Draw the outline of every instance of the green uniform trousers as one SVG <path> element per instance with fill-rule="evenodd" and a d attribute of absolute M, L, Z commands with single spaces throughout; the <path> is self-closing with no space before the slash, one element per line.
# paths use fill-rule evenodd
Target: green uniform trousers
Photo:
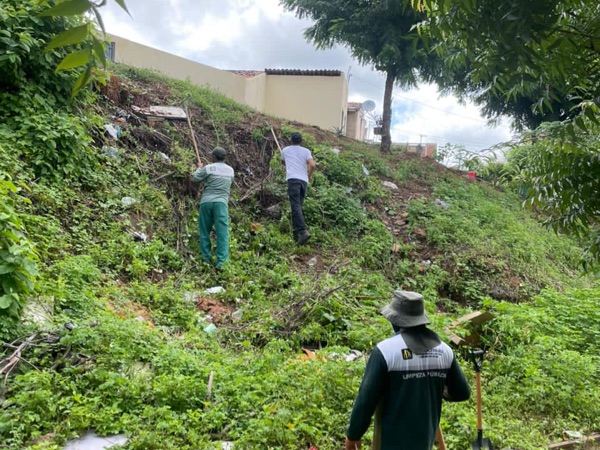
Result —
<path fill-rule="evenodd" d="M 212 247 L 210 238 L 210 234 L 214 226 L 216 237 L 216 254 L 217 258 L 216 267 L 222 267 L 229 258 L 229 231 L 228 204 L 220 202 L 206 202 L 199 205 L 199 230 L 201 255 L 204 261 L 211 263 L 212 258 Z"/>

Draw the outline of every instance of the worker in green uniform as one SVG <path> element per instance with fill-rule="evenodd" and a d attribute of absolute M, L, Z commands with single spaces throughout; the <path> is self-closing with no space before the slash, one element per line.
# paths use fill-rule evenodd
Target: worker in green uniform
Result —
<path fill-rule="evenodd" d="M 425 312 L 423 296 L 417 293 L 406 291 L 396 291 L 390 304 L 381 309 L 383 316 L 390 321 L 396 334 L 392 337 L 377 344 L 371 353 L 351 415 L 345 443 L 345 450 L 360 450 L 360 441 L 370 425 L 371 419 L 375 413 L 374 450 L 431 450 L 434 443 L 442 409 L 442 399 L 450 401 L 466 401 L 470 396 L 470 387 L 450 347 L 441 341 L 437 334 L 425 326 L 430 322 Z"/>
<path fill-rule="evenodd" d="M 229 258 L 229 226 L 228 203 L 230 191 L 234 176 L 233 168 L 224 163 L 227 153 L 222 147 L 215 147 L 211 153 L 215 163 L 204 166 L 201 162 L 192 176 L 193 182 L 204 182 L 204 188 L 199 207 L 199 229 L 201 256 L 204 262 L 212 263 L 212 249 L 210 234 L 214 226 L 216 237 L 216 267 L 221 269 Z"/>

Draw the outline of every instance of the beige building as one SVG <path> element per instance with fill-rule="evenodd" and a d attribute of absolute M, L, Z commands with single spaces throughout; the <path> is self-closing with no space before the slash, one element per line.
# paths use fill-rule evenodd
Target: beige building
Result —
<path fill-rule="evenodd" d="M 433 158 L 437 152 L 437 143 L 418 143 L 420 144 L 412 143 L 406 143 L 406 150 L 408 153 L 412 153 L 416 154 L 421 157 L 428 157 Z"/>
<path fill-rule="evenodd" d="M 349 130 L 347 126 L 347 109 L 348 85 L 344 73 L 338 70 L 310 70 L 266 69 L 262 71 L 230 71 L 218 69 L 164 52 L 114 35 L 109 35 L 109 56 L 112 61 L 134 67 L 152 69 L 174 78 L 182 80 L 189 80 L 196 85 L 208 87 L 240 103 L 245 104 L 263 113 L 282 118 L 316 126 L 324 130 L 345 132 Z M 353 134 L 345 133 L 350 137 L 361 139 L 365 136 L 360 134 L 360 126 L 353 125 Z"/>
<path fill-rule="evenodd" d="M 348 102 L 347 107 L 346 136 L 348 136 L 361 141 L 365 140 L 367 132 L 367 121 L 365 117 L 365 112 L 362 107 L 362 103 Z"/>

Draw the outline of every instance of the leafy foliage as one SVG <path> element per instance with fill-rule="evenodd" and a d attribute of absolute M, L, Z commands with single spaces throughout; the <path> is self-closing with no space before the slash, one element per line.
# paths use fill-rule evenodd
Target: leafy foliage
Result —
<path fill-rule="evenodd" d="M 435 197 L 445 202 L 448 207 L 444 208 L 435 202 L 426 200 L 414 201 L 409 204 L 409 218 L 414 230 L 421 226 L 426 233 L 427 240 L 445 253 L 446 265 L 449 258 L 453 261 L 450 277 L 445 281 L 446 287 L 440 287 L 459 300 L 476 303 L 486 296 L 513 300 L 526 299 L 546 286 L 568 285 L 570 276 L 563 277 L 558 273 L 571 273 L 573 277 L 577 272 L 579 251 L 572 242 L 559 238 L 544 230 L 520 209 L 515 197 L 500 194 L 488 188 L 454 181 L 438 183 L 434 191 Z"/>
<path fill-rule="evenodd" d="M 541 422 L 543 416 L 556 415 L 560 422 L 568 422 L 568 413 L 563 409 L 565 404 L 574 405 L 583 413 L 579 419 L 584 426 L 598 427 L 598 392 L 590 386 L 596 383 L 600 376 L 599 372 L 597 324 L 600 319 L 597 308 L 600 292 L 596 289 L 574 291 L 564 296 L 552 291 L 544 292 L 528 305 L 517 305 L 505 303 L 489 304 L 497 313 L 497 318 L 492 326 L 494 335 L 489 338 L 495 342 L 492 352 L 491 370 L 520 381 L 510 387 L 502 382 L 501 377 L 490 380 L 488 391 L 492 393 L 493 402 L 500 402 L 502 397 L 510 395 L 512 408 Z M 548 430 L 548 434 L 556 433 Z"/>
<path fill-rule="evenodd" d="M 22 309 L 26 302 L 27 296 L 33 292 L 35 278 L 38 274 L 36 263 L 38 258 L 33 245 L 26 235 L 22 219 L 16 210 L 17 205 L 29 201 L 18 194 L 19 190 L 5 174 L 0 171 L 0 273 L 1 277 L 0 290 L 0 339 L 4 338 L 14 331 L 13 327 L 18 320 Z"/>
<path fill-rule="evenodd" d="M 494 0 L 453 2 L 448 0 L 419 0 L 411 2 L 415 7 L 427 12 L 429 19 L 427 29 L 439 54 L 446 60 L 448 69 L 440 77 L 440 83 L 450 91 L 473 98 L 484 107 L 484 112 L 491 118 L 507 113 L 516 120 L 517 126 L 534 128 L 544 121 L 566 120 L 584 113 L 583 101 L 594 102 L 600 91 L 600 80 L 597 72 L 599 36 L 598 5 L 595 1 L 545 0 L 537 2 L 521 2 L 517 0 Z"/>
<path fill-rule="evenodd" d="M 597 174 L 600 173 L 600 141 L 597 136 L 598 125 L 587 121 L 586 130 L 579 132 L 577 136 L 566 133 L 563 126 L 543 126 L 534 136 L 535 140 L 526 161 L 525 173 L 526 179 L 530 184 L 529 200 L 540 208 L 548 215 L 547 223 L 553 226 L 555 230 L 568 232 L 590 240 L 583 256 L 585 266 L 590 269 L 600 263 L 600 202 L 597 193 L 600 188 L 600 182 Z"/>
<path fill-rule="evenodd" d="M 106 0 L 98 4 L 90 0 L 66 0 L 40 12 L 42 17 L 68 17 L 75 16 L 83 20 L 83 24 L 67 28 L 51 40 L 45 49 L 49 50 L 75 45 L 79 46 L 65 55 L 55 69 L 57 72 L 82 67 L 86 67 L 77 79 L 72 89 L 72 95 L 76 94 L 92 80 L 93 69 L 99 65 L 106 66 L 106 58 L 103 40 L 96 33 L 96 24 L 105 36 L 105 28 L 99 8 L 105 5 Z M 127 14 L 128 11 L 124 0 L 114 0 Z M 86 19 L 93 13 L 94 21 Z"/>

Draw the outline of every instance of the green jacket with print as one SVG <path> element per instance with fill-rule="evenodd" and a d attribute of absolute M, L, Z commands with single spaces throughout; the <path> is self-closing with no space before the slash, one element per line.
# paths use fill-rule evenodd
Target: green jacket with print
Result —
<path fill-rule="evenodd" d="M 369 359 L 359 392 L 352 411 L 347 436 L 350 440 L 360 440 L 367 430 L 377 408 L 381 423 L 381 450 L 432 450 L 440 419 L 443 397 L 450 401 L 464 401 L 470 397 L 470 389 L 466 379 L 456 360 L 450 347 L 443 342 L 424 353 L 416 354 L 409 349 L 399 332 L 394 336 L 379 343 L 374 349 Z"/>

